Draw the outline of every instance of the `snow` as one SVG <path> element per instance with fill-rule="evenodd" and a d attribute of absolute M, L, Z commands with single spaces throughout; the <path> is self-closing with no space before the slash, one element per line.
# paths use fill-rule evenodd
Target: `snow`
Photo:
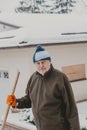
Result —
<path fill-rule="evenodd" d="M 77 4 L 76 5 L 73 9 L 73 13 L 77 13 L 81 15 L 82 14 L 87 14 L 87 0 L 77 0 Z"/>
<path fill-rule="evenodd" d="M 7 120 L 7 123 L 13 124 L 19 127 L 25 128 L 31 130 L 36 130 L 36 126 L 29 122 L 29 121 L 33 121 L 34 119 L 32 112 L 32 109 L 21 109 L 23 110 L 19 110 L 21 111 L 17 113 L 9 113 Z M 79 103 L 77 105 L 79 115 L 80 125 L 81 128 L 87 128 L 87 101 Z"/>
<path fill-rule="evenodd" d="M 19 2 L 19 0 L 0 0 L 0 9 L 1 13 L 7 12 L 8 13 L 15 13 L 15 7 L 17 7 Z"/>
<path fill-rule="evenodd" d="M 14 47 L 27 46 L 29 45 L 41 43 L 42 44 L 51 43 L 49 44 L 54 43 L 79 42 L 83 41 L 83 42 L 87 41 L 87 33 L 83 34 L 77 34 L 80 32 L 87 32 L 87 25 L 86 27 L 87 21 L 87 0 L 75 0 L 77 1 L 76 5 L 73 9 L 73 12 L 70 14 L 48 14 L 30 14 L 22 13 L 24 14 L 19 13 L 15 13 L 15 8 L 18 7 L 19 3 L 19 0 L 0 0 L 0 12 L 1 10 L 0 17 L 0 21 L 19 26 L 23 27 L 22 28 L 10 31 L 2 32 L 0 32 L 0 48 L 10 47 Z M 45 2 L 50 4 L 49 5 L 53 4 L 53 1 L 46 0 L 48 1 Z M 70 35 L 63 35 L 66 33 L 70 33 L 70 34 Z M 24 40 L 26 43 L 26 44 L 23 42 Z M 22 41 L 22 44 L 18 44 L 21 43 Z M 74 34 L 71 35 L 71 34 L 72 33 Z M 9 5 L 11 6 L 6 6 Z"/>
<path fill-rule="evenodd" d="M 15 11 L 15 7 L 16 9 L 19 5 L 19 1 L 21 0 L 0 0 L 0 12 L 3 13 L 7 12 L 8 13 L 16 13 Z M 74 5 L 77 5 L 73 8 L 73 12 L 71 13 L 77 13 L 82 14 L 86 13 L 87 15 L 87 0 L 76 0 L 76 4 Z M 51 8 L 54 1 L 51 1 L 47 0 L 46 2 L 47 6 L 48 4 Z M 45 7 L 44 9 L 46 10 L 48 8 Z M 7 5 L 8 5 L 8 6 L 7 7 Z M 9 5 L 10 5 L 10 6 L 9 7 Z"/>
<path fill-rule="evenodd" d="M 3 32 L 0 32 L 0 48 L 20 46 L 26 46 L 34 44 L 43 43 L 41 44 L 51 43 L 55 43 L 74 42 L 83 41 L 83 42 L 87 41 L 87 33 L 81 34 L 79 33 L 82 32 L 87 32 L 87 0 L 77 0 L 77 4 L 76 5 L 73 9 L 73 11 L 71 14 L 65 15 L 60 15 L 56 14 L 52 15 L 42 14 L 16 14 L 15 11 L 15 7 L 18 7 L 19 1 L 20 0 L 0 0 L 0 21 L 1 21 L 15 25 L 20 26 L 22 27 L 20 29 Z M 21 113 L 13 114 L 10 113 L 8 118 L 8 122 L 27 128 L 30 128 L 30 130 L 36 130 L 36 127 L 32 125 L 33 124 L 27 122 L 23 122 L 23 120 L 20 121 L 21 114 L 23 114 L 22 111 Z M 87 102 L 82 102 L 84 103 L 78 103 L 77 105 L 79 113 L 81 127 L 86 127 L 87 129 Z M 74 33 L 76 34 L 64 35 L 60 35 L 65 33 Z M 24 41 L 26 41 L 24 43 L 20 44 L 20 43 Z M 52 0 L 49 4 L 51 5 Z M 4 40 L 4 37 L 8 37 L 6 38 Z"/>
<path fill-rule="evenodd" d="M 81 128 L 87 128 L 87 100 L 86 102 L 78 103 L 77 105 L 79 114 L 80 124 Z"/>
<path fill-rule="evenodd" d="M 30 14 L 23 15 L 19 14 L 11 15 L 13 14 L 6 15 L 6 12 L 5 14 L 1 14 L 0 21 L 4 21 L 11 24 L 19 26 L 21 26 L 21 28 L 13 30 L 2 32 L 0 32 L 0 47 L 8 47 L 21 46 L 25 46 L 37 44 L 39 43 L 43 44 L 50 43 L 54 43 L 79 42 L 83 41 L 83 42 L 87 41 L 87 26 L 85 26 L 87 23 L 87 15 L 80 15 L 82 16 L 75 14 L 71 14 L 73 15 L 68 14 L 64 15 L 50 14 Z M 27 43 L 18 44 L 22 42 L 23 42 L 24 41 Z"/>
<path fill-rule="evenodd" d="M 9 114 L 7 119 L 7 123 L 12 124 L 15 126 L 22 127 L 20 128 L 25 128 L 31 130 L 36 130 L 36 126 L 32 123 L 33 119 L 32 110 L 31 108 L 29 109 L 25 109 L 19 110 L 21 111 L 17 113 L 13 113 L 9 112 L 11 113 Z M 3 118 L 2 117 L 2 119 L 3 119 Z M 30 122 L 31 122 L 31 123 L 30 124 Z"/>

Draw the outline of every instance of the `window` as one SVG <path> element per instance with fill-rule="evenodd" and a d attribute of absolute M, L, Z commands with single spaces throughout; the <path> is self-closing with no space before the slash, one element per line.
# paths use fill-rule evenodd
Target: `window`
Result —
<path fill-rule="evenodd" d="M 0 71 L 0 78 L 3 78 L 8 79 L 9 77 L 9 73 L 6 71 Z"/>

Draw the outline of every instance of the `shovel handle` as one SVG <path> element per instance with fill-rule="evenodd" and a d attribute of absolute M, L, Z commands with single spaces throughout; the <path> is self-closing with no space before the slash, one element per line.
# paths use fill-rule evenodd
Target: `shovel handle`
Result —
<path fill-rule="evenodd" d="M 4 130 L 5 125 L 9 111 L 10 109 L 10 105 L 8 103 L 5 115 L 3 121 L 2 125 L 1 130 Z M 20 72 L 18 72 L 17 75 L 14 85 L 12 90 L 12 94 L 14 94 L 17 84 L 19 78 Z"/>

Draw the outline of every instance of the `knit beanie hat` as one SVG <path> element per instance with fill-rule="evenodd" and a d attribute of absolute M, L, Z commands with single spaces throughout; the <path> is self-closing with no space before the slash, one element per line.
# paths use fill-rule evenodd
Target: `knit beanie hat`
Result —
<path fill-rule="evenodd" d="M 42 47 L 41 45 L 37 45 L 36 50 L 33 56 L 33 61 L 34 63 L 39 61 L 42 60 L 47 60 L 51 61 L 51 58 L 48 52 L 43 48 Z"/>

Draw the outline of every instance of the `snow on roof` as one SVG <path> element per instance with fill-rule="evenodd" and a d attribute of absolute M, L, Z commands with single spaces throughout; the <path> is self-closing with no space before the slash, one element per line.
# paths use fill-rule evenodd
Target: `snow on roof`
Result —
<path fill-rule="evenodd" d="M 86 42 L 87 40 L 87 15 L 67 14 L 66 15 L 60 14 L 0 14 L 0 21 L 1 21 L 15 25 L 20 26 L 21 26 L 21 28 L 14 30 L 12 30 L 4 32 L 0 32 L 0 48 L 9 47 L 16 47 L 27 46 L 37 44 L 48 44 L 59 43 L 76 42 Z"/>

